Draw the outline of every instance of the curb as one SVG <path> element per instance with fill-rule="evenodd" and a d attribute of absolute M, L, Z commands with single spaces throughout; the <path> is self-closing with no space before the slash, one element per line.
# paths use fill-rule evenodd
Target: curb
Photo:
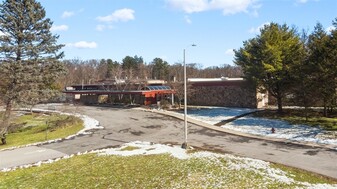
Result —
<path fill-rule="evenodd" d="M 79 136 L 88 135 L 92 134 L 93 131 L 100 129 L 104 129 L 104 127 L 100 125 L 100 124 L 97 120 L 97 126 L 96 124 L 95 128 L 85 128 L 85 125 L 83 129 L 72 135 L 66 136 L 68 137 L 58 138 L 54 139 L 40 142 L 37 142 L 25 145 L 10 147 L 2 149 L 0 149 L 0 153 L 2 151 L 14 150 L 15 149 L 33 146 L 39 146 L 47 144 L 56 143 L 62 142 L 62 141 L 74 139 L 74 138 Z M 69 113 L 52 110 L 38 109 L 33 109 L 33 112 L 45 112 L 56 113 L 66 115 L 71 115 L 79 118 L 84 121 L 84 117 L 90 117 L 85 115 L 79 114 Z M 22 108 L 24 109 L 18 109 L 14 111 L 31 111 L 27 109 Z"/>
<path fill-rule="evenodd" d="M 301 142 L 287 139 L 277 138 L 264 137 L 262 136 L 245 133 L 240 132 L 224 128 L 199 121 L 196 120 L 189 117 L 187 119 L 188 123 L 190 123 L 206 128 L 216 131 L 234 135 L 239 136 L 255 139 L 267 141 L 274 142 L 289 144 L 307 146 L 307 147 L 316 148 L 323 148 L 325 149 L 337 151 L 337 146 L 336 146 L 329 144 L 320 144 L 312 142 Z M 182 120 L 184 120 L 184 116 L 182 115 L 178 115 L 170 113 L 169 111 L 152 109 L 151 110 L 142 108 L 137 109 L 140 110 L 159 114 L 168 116 Z"/>

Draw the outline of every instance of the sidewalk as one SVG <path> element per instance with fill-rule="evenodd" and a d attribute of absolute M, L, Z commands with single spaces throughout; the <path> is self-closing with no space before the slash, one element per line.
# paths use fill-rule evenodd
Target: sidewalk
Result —
<path fill-rule="evenodd" d="M 59 158 L 66 156 L 67 154 L 62 153 L 54 150 L 36 146 L 28 146 L 30 147 L 26 147 L 9 150 L 0 151 L 0 170 L 6 169 L 23 166 L 36 163 L 42 161 Z"/>

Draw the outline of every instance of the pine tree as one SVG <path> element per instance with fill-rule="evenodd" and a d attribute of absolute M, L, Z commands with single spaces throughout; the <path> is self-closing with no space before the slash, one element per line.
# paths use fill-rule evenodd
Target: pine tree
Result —
<path fill-rule="evenodd" d="M 5 0 L 0 6 L 0 67 L 1 71 L 0 76 L 0 95 L 6 107 L 0 127 L 0 137 L 4 145 L 6 142 L 6 135 L 11 115 L 12 109 L 14 104 L 22 102 L 32 102 L 36 103 L 41 99 L 48 98 L 53 92 L 55 80 L 65 71 L 64 65 L 57 60 L 63 57 L 63 52 L 59 53 L 59 50 L 64 46 L 56 44 L 59 36 L 52 34 L 50 30 L 52 23 L 50 19 L 45 18 L 46 12 L 40 3 L 33 0 Z"/>
<path fill-rule="evenodd" d="M 317 23 L 312 34 L 309 36 L 308 45 L 309 52 L 308 61 L 309 64 L 307 65 L 309 72 L 305 72 L 310 76 L 310 86 L 320 99 L 321 104 L 324 108 L 323 114 L 327 117 L 328 115 L 328 107 L 333 108 L 336 104 L 336 90 L 337 66 L 336 62 L 337 52 L 337 33 L 335 29 L 330 32 L 331 33 L 326 32 L 321 23 Z M 337 24 L 333 22 L 335 27 Z"/>
<path fill-rule="evenodd" d="M 169 74 L 169 66 L 168 62 L 165 61 L 160 58 L 155 58 L 152 62 L 153 66 L 152 73 L 152 78 L 166 80 L 168 80 Z"/>
<path fill-rule="evenodd" d="M 281 25 L 274 23 L 270 24 L 261 29 L 261 34 L 256 37 L 244 42 L 243 47 L 238 50 L 235 50 L 235 63 L 239 66 L 241 66 L 247 79 L 254 82 L 257 86 L 261 86 L 277 99 L 278 107 L 278 112 L 282 113 L 283 100 L 292 84 L 292 80 L 291 73 L 295 65 L 299 64 L 301 62 L 303 53 L 303 47 L 300 38 L 294 29 L 290 29 L 287 25 Z"/>

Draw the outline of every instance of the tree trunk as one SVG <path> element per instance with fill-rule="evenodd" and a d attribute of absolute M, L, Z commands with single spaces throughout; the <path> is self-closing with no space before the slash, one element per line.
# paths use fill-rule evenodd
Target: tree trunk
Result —
<path fill-rule="evenodd" d="M 323 103 L 324 103 L 323 115 L 324 117 L 328 117 L 327 108 L 327 104 L 325 98 Z"/>
<path fill-rule="evenodd" d="M 178 103 L 179 101 L 178 105 L 179 111 L 181 108 L 181 100 L 178 96 Z"/>
<path fill-rule="evenodd" d="M 278 96 L 277 99 L 278 110 L 276 111 L 279 113 L 283 113 L 282 97 Z"/>
<path fill-rule="evenodd" d="M 305 105 L 305 120 L 308 121 L 308 107 L 309 106 Z"/>
<path fill-rule="evenodd" d="M 6 143 L 6 137 L 5 135 L 2 139 L 1 137 L 1 141 L 4 146 Z"/>
<path fill-rule="evenodd" d="M 3 145 L 6 144 L 6 136 L 7 132 L 10 122 L 9 123 L 10 119 L 12 110 L 12 100 L 9 100 L 6 104 L 6 110 L 4 114 L 2 123 L 0 127 L 0 135 L 1 141 Z"/>

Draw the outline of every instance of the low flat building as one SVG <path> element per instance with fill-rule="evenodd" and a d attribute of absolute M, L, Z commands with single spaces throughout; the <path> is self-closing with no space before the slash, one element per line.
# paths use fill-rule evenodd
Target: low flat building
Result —
<path fill-rule="evenodd" d="M 248 82 L 242 78 L 231 78 L 224 77 L 220 78 L 189 78 L 188 83 L 190 86 L 189 90 L 191 90 L 188 94 L 188 105 L 211 106 L 237 107 L 248 108 L 262 108 L 268 105 L 268 95 L 260 92 Z"/>
<path fill-rule="evenodd" d="M 110 82 L 101 82 L 97 84 L 84 84 L 74 85 L 64 88 L 66 89 L 62 92 L 68 95 L 68 99 L 86 104 L 107 103 L 120 103 L 118 102 L 133 104 L 147 105 L 156 104 L 163 99 L 170 100 L 173 102 L 174 98 L 175 90 L 171 89 L 169 86 L 163 85 L 165 82 L 158 80 L 150 80 L 145 82 L 132 83 L 123 81 L 123 82 L 118 81 Z"/>

